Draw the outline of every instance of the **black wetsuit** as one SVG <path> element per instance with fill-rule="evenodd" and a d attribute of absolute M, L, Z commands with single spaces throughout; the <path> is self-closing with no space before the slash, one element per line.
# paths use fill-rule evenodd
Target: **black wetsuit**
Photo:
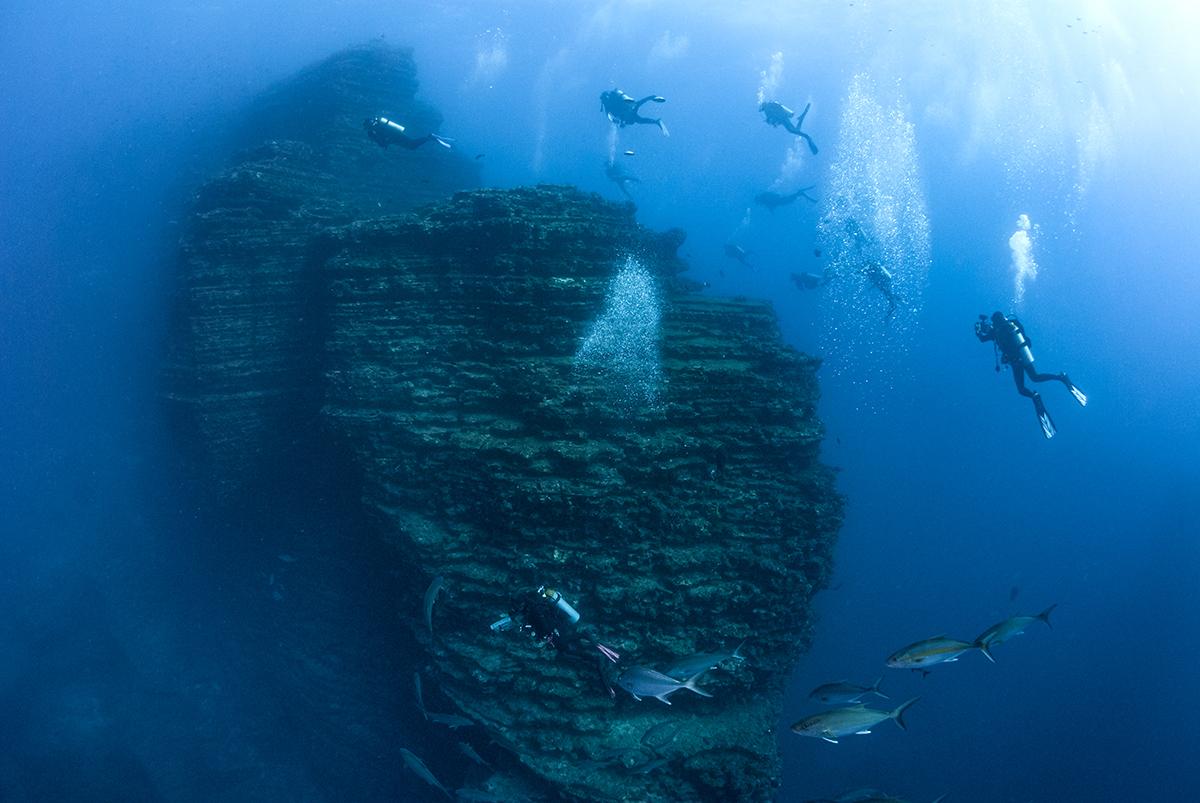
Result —
<path fill-rule="evenodd" d="M 622 128 L 633 124 L 652 124 L 658 126 L 662 133 L 667 134 L 667 129 L 661 119 L 644 117 L 639 114 L 641 106 L 648 102 L 664 103 L 666 99 L 652 94 L 637 101 L 617 88 L 600 94 L 601 107 L 611 122 Z"/>
<path fill-rule="evenodd" d="M 640 179 L 625 172 L 623 168 L 615 164 L 606 165 L 605 172 L 607 177 L 617 185 L 622 193 L 631 200 L 634 199 L 626 186 L 630 183 L 640 183 Z"/>
<path fill-rule="evenodd" d="M 801 130 L 805 118 L 811 107 L 811 103 L 807 104 L 794 124 L 791 119 L 793 111 L 773 100 L 760 105 L 760 109 L 764 114 L 768 123 L 773 126 L 782 126 L 791 133 L 804 139 L 813 155 L 818 154 L 818 149 L 811 137 Z"/>
<path fill-rule="evenodd" d="M 793 282 L 798 288 L 805 289 L 814 289 L 829 283 L 831 279 L 829 273 L 816 274 L 809 272 L 798 273 L 793 273 L 790 275 Z"/>
<path fill-rule="evenodd" d="M 558 608 L 553 600 L 536 591 L 532 591 L 521 595 L 514 600 L 510 616 L 524 620 L 523 629 L 529 629 L 537 641 L 552 645 L 559 654 L 571 659 L 595 663 L 602 683 L 611 696 L 616 696 L 611 684 L 615 675 L 612 669 L 614 663 L 600 647 L 600 643 L 578 625 L 574 623 Z"/>
<path fill-rule="evenodd" d="M 1000 353 L 1002 363 L 1010 366 L 1018 393 L 1028 398 L 1036 398 L 1038 394 L 1024 385 L 1026 375 L 1034 382 L 1059 381 L 1070 388 L 1071 384 L 1065 373 L 1056 374 L 1042 373 L 1035 369 L 1031 350 L 1031 342 L 1019 320 L 1015 316 L 1011 318 L 1003 318 L 1003 322 L 997 325 L 994 318 L 991 326 L 980 330 L 976 335 L 981 342 L 994 341 Z"/>
<path fill-rule="evenodd" d="M 365 120 L 363 125 L 370 139 L 385 149 L 390 145 L 396 145 L 409 150 L 414 150 L 431 141 L 446 142 L 433 134 L 428 134 L 422 137 L 409 137 L 404 133 L 404 128 L 398 124 L 385 118 L 378 117 Z"/>
<path fill-rule="evenodd" d="M 889 305 L 885 318 L 885 322 L 896 313 L 897 303 L 892 284 L 892 274 L 878 262 L 872 261 L 864 265 L 864 271 L 868 279 L 884 296 L 887 300 Z"/>
<path fill-rule="evenodd" d="M 883 320 L 887 323 L 897 312 L 899 301 L 893 282 L 894 276 L 881 261 L 865 252 L 873 244 L 856 220 L 850 219 L 844 225 L 845 230 L 852 243 L 857 264 L 853 267 L 881 293 L 887 302 L 888 307 Z M 839 277 L 827 270 L 825 274 L 826 278 L 822 284 Z"/>
<path fill-rule="evenodd" d="M 1081 405 L 1086 404 L 1086 397 L 1070 380 L 1066 373 L 1053 374 L 1036 371 L 1030 340 L 1019 320 L 1014 316 L 1010 318 L 997 311 L 989 320 L 982 316 L 976 325 L 976 336 L 982 342 L 992 342 L 1000 355 L 1000 361 L 1010 367 L 1018 393 L 1032 401 L 1044 434 L 1048 439 L 1055 434 L 1055 428 L 1039 394 L 1025 386 L 1026 375 L 1033 382 L 1059 381 L 1072 393 Z"/>

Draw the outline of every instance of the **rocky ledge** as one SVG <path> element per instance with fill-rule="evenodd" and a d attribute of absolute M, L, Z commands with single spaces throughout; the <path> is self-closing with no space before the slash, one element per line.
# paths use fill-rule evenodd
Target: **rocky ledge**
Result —
<path fill-rule="evenodd" d="M 362 467 L 363 497 L 396 552 L 452 592 L 435 610 L 433 638 L 425 631 L 419 596 L 407 600 L 408 622 L 428 650 L 427 682 L 505 745 L 526 768 L 569 797 L 610 800 L 767 799 L 778 770 L 774 733 L 782 684 L 809 636 L 809 598 L 825 582 L 841 509 L 829 471 L 818 463 L 816 362 L 782 344 L 772 309 L 764 302 L 706 297 L 678 277 L 680 232 L 653 234 L 635 224 L 632 210 L 565 187 L 469 192 L 414 215 L 355 223 L 328 234 L 325 417 Z M 492 634 L 487 624 L 504 612 L 513 592 L 545 584 L 561 590 L 601 638 L 633 662 L 650 663 L 745 642 L 746 663 L 705 679 L 713 700 L 674 696 L 675 706 L 608 695 L 591 668 L 548 654 L 517 634 Z M 685 724 L 662 755 L 668 763 L 636 775 L 620 759 L 595 767 L 598 760 L 627 752 L 636 764 L 645 731 L 672 717 Z"/>
<path fill-rule="evenodd" d="M 364 117 L 382 113 L 406 120 L 415 131 L 436 130 L 441 115 L 417 99 L 416 70 L 409 51 L 376 43 L 340 52 L 271 89 L 249 107 L 230 144 L 238 151 L 231 164 L 197 191 L 183 227 L 165 393 L 171 412 L 184 431 L 203 436 L 189 441 L 194 460 L 219 498 L 231 500 L 293 450 L 296 420 L 311 419 L 318 404 L 314 349 L 314 300 L 320 279 L 320 262 L 310 250 L 318 232 L 333 224 L 414 208 L 478 184 L 478 167 L 462 156 L 430 148 L 414 151 L 384 150 L 368 140 L 361 127 Z"/>
<path fill-rule="evenodd" d="M 253 497 L 259 511 L 273 504 L 262 478 L 289 476 L 314 453 L 331 460 L 304 468 L 359 502 L 371 526 L 342 534 L 346 555 L 371 554 L 371 573 L 395 578 L 396 611 L 361 611 L 374 622 L 398 617 L 393 637 L 419 661 L 429 707 L 476 723 L 448 737 L 439 725 L 417 750 L 448 786 L 474 785 L 476 797 L 612 800 L 766 800 L 779 777 L 774 729 L 784 681 L 810 638 L 812 595 L 826 583 L 842 502 L 819 458 L 817 362 L 784 345 L 768 303 L 707 296 L 682 276 L 681 231 L 652 232 L 636 224 L 633 209 L 564 187 L 463 191 L 476 180 L 474 165 L 438 149 L 380 155 L 359 127 L 367 112 L 406 114 L 434 129 L 437 114 L 413 100 L 416 84 L 408 53 L 374 46 L 340 54 L 269 93 L 248 118 L 264 139 L 198 192 L 182 242 L 178 300 L 164 392 L 199 472 L 221 499 Z M 712 698 L 679 692 L 671 705 L 608 692 L 593 668 L 539 648 L 519 632 L 491 632 L 517 591 L 554 586 L 581 611 L 585 624 L 628 663 L 662 666 L 677 656 L 744 645 L 745 662 L 726 662 L 701 682 Z M 346 689 L 378 686 L 378 679 L 315 677 L 274 673 L 300 707 L 295 719 L 321 725 L 320 744 L 355 744 L 365 771 L 400 748 L 353 711 Z M 300 636 L 318 626 L 290 625 L 288 666 L 327 665 L 340 626 L 321 621 L 322 640 Z M 451 759 L 456 741 L 467 741 L 497 769 L 485 782 Z M 308 580 L 322 599 L 337 599 L 352 566 Z M 425 625 L 421 594 L 440 575 L 447 590 Z M 309 128 L 287 125 L 297 109 L 306 109 Z"/>

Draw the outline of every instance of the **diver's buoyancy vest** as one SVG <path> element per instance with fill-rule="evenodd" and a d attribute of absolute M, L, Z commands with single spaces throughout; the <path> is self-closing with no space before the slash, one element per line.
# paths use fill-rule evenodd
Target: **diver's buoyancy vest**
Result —
<path fill-rule="evenodd" d="M 1018 323 L 1011 319 L 1005 319 L 1005 325 L 997 327 L 995 336 L 1002 353 L 1008 363 L 1019 362 L 1025 364 L 1032 364 L 1034 360 L 1030 345 L 1030 341 Z"/>

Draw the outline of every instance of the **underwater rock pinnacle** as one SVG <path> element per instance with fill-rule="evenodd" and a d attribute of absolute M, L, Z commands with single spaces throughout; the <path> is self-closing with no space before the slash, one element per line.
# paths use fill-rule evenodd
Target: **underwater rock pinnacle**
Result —
<path fill-rule="evenodd" d="M 652 232 L 636 224 L 633 209 L 563 186 L 449 192 L 474 183 L 473 169 L 452 158 L 428 169 L 436 203 L 410 211 L 373 207 L 345 173 L 378 156 L 348 112 L 333 111 L 333 142 L 268 141 L 201 190 L 186 229 L 166 393 L 212 486 L 236 494 L 266 467 L 283 465 L 299 440 L 342 454 L 348 477 L 401 575 L 422 578 L 377 617 L 401 616 L 396 637 L 425 655 L 421 671 L 446 713 L 469 718 L 507 752 L 492 762 L 511 791 L 583 800 L 768 800 L 779 782 L 775 730 L 784 683 L 811 634 L 811 596 L 826 584 L 843 506 L 830 470 L 819 462 L 817 362 L 782 343 L 773 309 L 764 302 L 706 296 L 681 275 L 683 231 Z M 743 646 L 746 661 L 711 671 L 701 684 L 713 697 L 675 695 L 672 706 L 607 694 L 592 667 L 564 660 L 517 632 L 493 633 L 487 625 L 507 611 L 513 594 L 545 584 L 560 590 L 600 638 L 631 662 L 658 665 L 692 653 Z M 369 95 L 370 80 L 396 52 L 366 49 L 303 74 L 306 93 L 330 83 Z M 681 728 L 646 762 L 642 741 L 671 719 Z M 429 632 L 421 595 L 434 576 L 445 578 Z M 609 760 L 642 752 L 643 762 Z"/>
<path fill-rule="evenodd" d="M 774 729 L 782 685 L 809 632 L 809 599 L 825 582 L 842 508 L 828 470 L 817 462 L 816 363 L 782 344 L 772 308 L 761 302 L 706 297 L 678 277 L 680 232 L 652 233 L 635 224 L 631 209 L 567 187 L 469 191 L 414 215 L 354 223 L 329 234 L 325 418 L 352 450 L 362 471 L 364 502 L 374 510 L 383 535 L 427 576 L 442 575 L 452 594 L 440 603 L 437 636 L 427 640 L 435 684 L 468 716 L 502 739 L 526 767 L 569 797 L 609 800 L 768 799 L 778 774 Z M 561 590 L 605 642 L 641 663 L 747 642 L 745 668 L 710 673 L 703 684 L 715 699 L 677 701 L 674 707 L 608 696 L 592 668 L 557 659 L 516 633 L 492 634 L 487 624 L 504 612 L 513 592 L 545 584 Z M 606 390 L 607 374 L 579 370 L 575 359 L 629 254 L 659 283 L 662 393 L 637 411 Z M 617 748 L 636 748 L 644 732 L 670 715 L 687 723 L 656 772 L 632 775 L 622 766 L 594 769 L 590 761 Z"/>

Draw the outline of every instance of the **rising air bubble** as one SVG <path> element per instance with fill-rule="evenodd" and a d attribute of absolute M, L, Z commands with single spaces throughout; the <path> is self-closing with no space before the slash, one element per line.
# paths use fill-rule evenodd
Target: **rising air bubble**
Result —
<path fill-rule="evenodd" d="M 636 258 L 628 257 L 608 287 L 603 312 L 591 326 L 575 356 L 575 370 L 599 388 L 618 409 L 625 413 L 650 410 L 658 407 L 663 387 L 663 375 L 660 348 L 661 297 L 656 280 Z"/>
<path fill-rule="evenodd" d="M 1016 223 L 1016 229 L 1009 239 L 1009 243 L 1014 281 L 1014 306 L 1020 306 L 1023 302 L 1027 282 L 1036 279 L 1038 266 L 1033 253 L 1034 237 L 1038 227 L 1032 226 L 1028 214 L 1020 214 Z"/>
<path fill-rule="evenodd" d="M 852 80 L 842 110 L 836 159 L 830 168 L 818 236 L 828 260 L 828 307 L 823 338 L 832 369 L 839 374 L 849 370 L 857 380 L 883 379 L 907 362 L 902 358 L 911 341 L 931 260 L 931 237 L 926 204 L 921 184 L 914 125 L 904 116 L 905 103 L 897 91 L 885 106 L 868 75 L 858 75 Z"/>

